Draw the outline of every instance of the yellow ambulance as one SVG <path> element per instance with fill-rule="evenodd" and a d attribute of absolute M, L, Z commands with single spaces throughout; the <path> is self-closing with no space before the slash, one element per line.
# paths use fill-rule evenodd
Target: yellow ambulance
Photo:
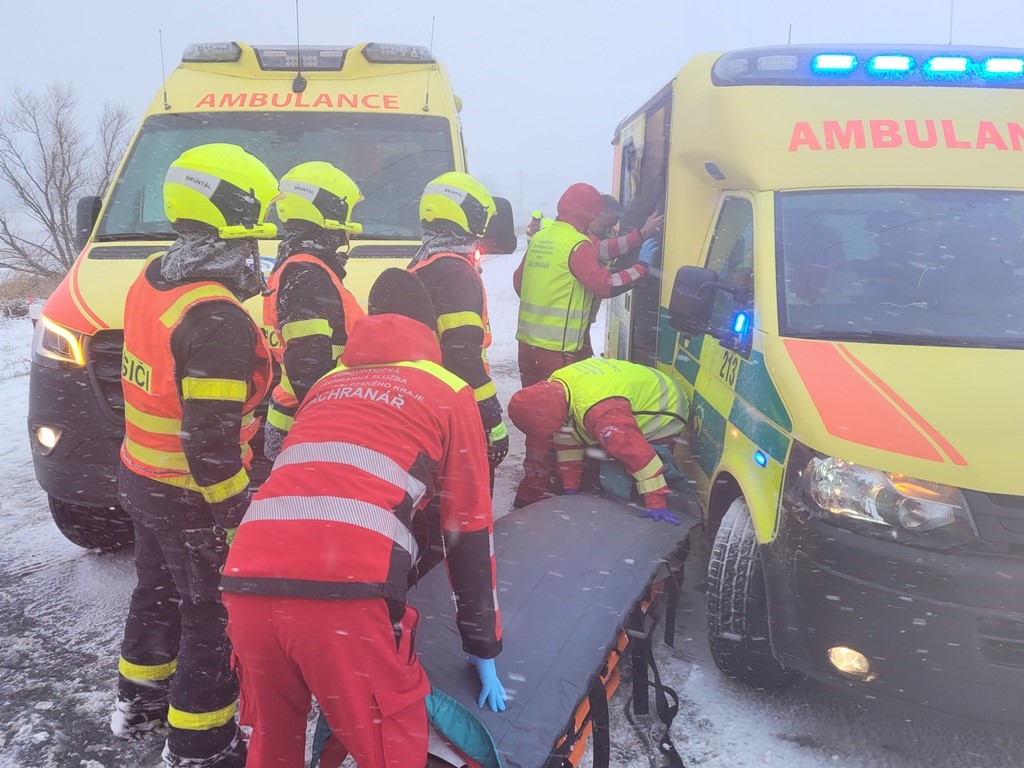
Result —
<path fill-rule="evenodd" d="M 318 160 L 333 162 L 356 180 L 365 198 L 355 211 L 364 231 L 351 248 L 346 283 L 363 303 L 375 276 L 388 267 L 404 267 L 417 250 L 420 237 L 418 201 L 426 182 L 447 170 L 467 171 L 459 114 L 460 105 L 446 72 L 425 47 L 375 43 L 348 46 L 264 46 L 229 42 L 190 45 L 149 107 L 105 198 L 85 198 L 79 202 L 77 228 L 81 255 L 45 307 L 34 338 L 30 386 L 29 430 L 36 475 L 47 494 L 53 519 L 68 538 L 81 546 L 114 549 L 131 542 L 131 526 L 117 504 L 116 471 L 124 427 L 120 368 L 125 294 L 149 255 L 165 248 L 175 237 L 164 214 L 162 183 L 167 167 L 184 149 L 211 142 L 235 143 L 258 155 L 278 176 L 303 161 Z M 511 252 L 515 247 L 510 204 L 500 198 L 491 229 L 500 234 L 489 250 Z M 273 267 L 277 242 L 261 243 L 264 272 Z M 246 304 L 259 321 L 263 317 L 260 297 Z M 263 328 L 273 346 L 281 343 L 271 329 Z"/>
<path fill-rule="evenodd" d="M 668 85 L 619 125 L 614 139 L 615 189 L 633 224 L 659 208 L 667 213 L 659 279 L 611 304 L 606 354 L 649 364 L 676 375 L 692 399 L 687 448 L 678 455 L 696 486 L 712 544 L 708 578 L 708 639 L 718 668 L 757 687 L 783 684 L 799 674 L 840 685 L 863 697 L 894 700 L 981 722 L 1024 724 L 1024 474 L 1018 466 L 1024 439 L 1024 50 L 839 45 L 776 47 L 697 56 Z"/>

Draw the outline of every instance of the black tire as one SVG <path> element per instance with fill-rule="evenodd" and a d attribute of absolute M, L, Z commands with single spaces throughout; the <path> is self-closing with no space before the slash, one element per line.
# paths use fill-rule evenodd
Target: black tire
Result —
<path fill-rule="evenodd" d="M 769 635 L 768 610 L 763 565 L 747 503 L 741 496 L 730 505 L 716 534 L 709 562 L 706 602 L 707 636 L 712 657 L 716 665 L 723 673 L 758 688 L 776 688 L 791 683 L 796 675 L 783 667 L 773 656 Z"/>
<path fill-rule="evenodd" d="M 81 547 L 109 552 L 119 551 L 132 545 L 134 540 L 134 530 L 130 519 L 126 512 L 119 507 L 104 507 L 83 505 L 68 503 L 50 496 L 48 500 L 52 517 L 57 527 L 68 540 Z"/>

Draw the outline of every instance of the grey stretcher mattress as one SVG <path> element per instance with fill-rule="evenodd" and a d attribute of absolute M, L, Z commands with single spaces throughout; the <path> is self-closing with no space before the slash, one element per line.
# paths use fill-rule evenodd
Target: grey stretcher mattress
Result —
<path fill-rule="evenodd" d="M 433 686 L 449 694 L 477 713 L 493 737 L 506 768 L 538 768 L 543 765 L 604 661 L 630 611 L 658 569 L 698 522 L 696 515 L 683 516 L 680 527 L 639 518 L 637 508 L 587 495 L 548 499 L 503 517 L 495 526 L 499 605 L 504 633 L 504 649 L 497 661 L 498 674 L 510 696 L 506 712 L 497 714 L 476 708 L 479 683 L 474 669 L 467 666 L 455 624 L 453 598 L 444 566 L 433 569 L 410 591 L 409 600 L 422 614 L 415 645 Z"/>

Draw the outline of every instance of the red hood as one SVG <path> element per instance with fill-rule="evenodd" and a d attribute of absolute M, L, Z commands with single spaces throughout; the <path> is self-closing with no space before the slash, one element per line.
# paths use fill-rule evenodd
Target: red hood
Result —
<path fill-rule="evenodd" d="M 424 324 L 399 314 L 382 314 L 363 317 L 355 321 L 340 362 L 347 366 L 362 366 L 421 360 L 427 360 L 441 365 L 441 352 L 435 334 Z"/>
<path fill-rule="evenodd" d="M 604 210 L 604 202 L 600 192 L 593 186 L 583 183 L 576 183 L 567 188 L 559 200 L 557 206 L 557 211 L 559 220 L 566 222 L 582 233 L 586 233 L 591 223 Z"/>

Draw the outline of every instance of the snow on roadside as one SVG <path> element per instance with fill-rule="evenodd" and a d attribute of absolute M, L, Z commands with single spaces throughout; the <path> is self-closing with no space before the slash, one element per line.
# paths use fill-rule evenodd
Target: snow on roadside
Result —
<path fill-rule="evenodd" d="M 31 356 L 31 341 L 33 333 L 33 326 L 28 317 L 0 320 L 0 381 L 28 375 Z"/>

